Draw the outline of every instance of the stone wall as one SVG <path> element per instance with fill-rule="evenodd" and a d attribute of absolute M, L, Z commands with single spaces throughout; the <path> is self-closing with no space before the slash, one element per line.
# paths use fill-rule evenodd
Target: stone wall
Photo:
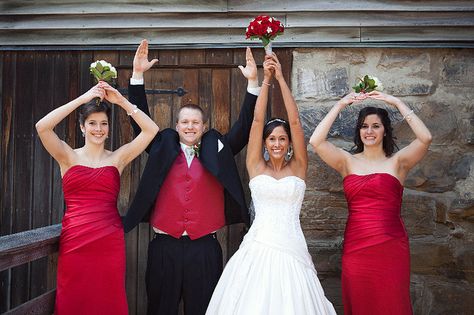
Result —
<path fill-rule="evenodd" d="M 397 96 L 407 103 L 426 124 L 433 135 L 433 142 L 427 155 L 420 164 L 411 171 L 405 183 L 402 213 L 410 238 L 411 252 L 411 295 L 415 314 L 470 314 L 474 308 L 474 98 L 474 49 L 408 49 L 386 48 L 323 48 L 319 49 L 297 49 L 294 53 L 292 80 L 292 90 L 299 107 L 306 136 L 308 140 L 315 127 L 339 98 L 349 92 L 359 76 L 370 74 L 379 78 L 384 84 L 385 92 Z M 341 253 L 343 235 L 347 212 L 340 175 L 325 165 L 308 146 L 310 161 L 306 195 L 301 215 L 303 228 L 320 277 L 328 296 L 342 315 L 342 306 L 340 289 Z M 414 139 L 414 134 L 398 112 L 380 102 L 371 100 L 345 109 L 330 131 L 330 141 L 339 146 L 349 149 L 352 145 L 353 130 L 358 111 L 368 104 L 386 108 L 390 112 L 399 147 L 404 147 Z"/>

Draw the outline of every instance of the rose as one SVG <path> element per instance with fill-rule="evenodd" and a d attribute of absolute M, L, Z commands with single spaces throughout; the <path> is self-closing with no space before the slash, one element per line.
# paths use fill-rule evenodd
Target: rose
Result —
<path fill-rule="evenodd" d="M 383 90 L 383 86 L 379 79 L 373 76 L 365 75 L 362 80 L 359 76 L 358 80 L 361 81 L 353 87 L 356 93 L 368 93 L 374 91 L 374 90 L 381 91 Z"/>
<path fill-rule="evenodd" d="M 92 63 L 91 64 L 89 69 L 91 74 L 92 74 L 96 83 L 100 81 L 104 81 L 112 85 L 115 78 L 116 80 L 117 76 L 117 72 L 115 68 L 109 63 L 104 60 L 99 60 Z"/>
<path fill-rule="evenodd" d="M 264 15 L 259 15 L 251 21 L 249 25 L 246 29 L 246 39 L 258 39 L 262 40 L 264 46 L 267 46 L 270 42 L 272 40 L 276 38 L 276 36 L 283 34 L 284 30 L 283 24 L 279 21 L 272 17 Z"/>

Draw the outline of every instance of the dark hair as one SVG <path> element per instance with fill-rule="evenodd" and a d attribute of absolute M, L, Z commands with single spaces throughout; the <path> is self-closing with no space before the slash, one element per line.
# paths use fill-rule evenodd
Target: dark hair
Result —
<path fill-rule="evenodd" d="M 263 140 L 266 140 L 268 137 L 276 127 L 281 126 L 284 128 L 288 136 L 289 141 L 291 141 L 291 133 L 290 129 L 289 124 L 286 120 L 279 118 L 271 118 L 265 125 L 263 131 Z"/>
<path fill-rule="evenodd" d="M 179 115 L 183 109 L 190 109 L 195 110 L 200 112 L 202 117 L 203 122 L 205 122 L 207 118 L 206 119 L 205 114 L 202 108 L 198 105 L 191 103 L 183 105 L 182 105 L 179 110 L 178 113 L 176 120 L 177 123 L 179 119 Z"/>
<path fill-rule="evenodd" d="M 109 105 L 105 102 L 101 102 L 97 105 L 95 99 L 91 101 L 82 105 L 79 109 L 79 116 L 78 120 L 81 125 L 84 125 L 85 121 L 92 113 L 96 113 L 105 112 L 109 121 L 111 120 L 111 109 Z"/>
<path fill-rule="evenodd" d="M 380 108 L 372 107 L 368 106 L 360 110 L 355 129 L 354 138 L 354 145 L 351 150 L 354 153 L 360 153 L 364 151 L 364 146 L 360 136 L 360 130 L 367 116 L 375 114 L 379 117 L 384 127 L 385 132 L 383 138 L 383 148 L 384 152 L 387 157 L 391 156 L 394 152 L 398 148 L 394 140 L 396 139 L 393 135 L 393 130 L 389 116 L 387 110 Z"/>

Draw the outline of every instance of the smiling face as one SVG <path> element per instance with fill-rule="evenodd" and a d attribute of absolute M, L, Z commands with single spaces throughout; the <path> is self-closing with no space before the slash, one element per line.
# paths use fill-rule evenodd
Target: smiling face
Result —
<path fill-rule="evenodd" d="M 109 129 L 109 125 L 107 115 L 105 112 L 96 112 L 90 114 L 85 120 L 84 124 L 81 126 L 81 130 L 84 134 L 86 142 L 90 142 L 96 144 L 103 144 L 108 137 Z"/>
<path fill-rule="evenodd" d="M 383 141 L 385 130 L 382 121 L 379 116 L 375 114 L 371 114 L 366 116 L 363 122 L 359 131 L 362 142 L 365 146 L 374 146 L 383 145 Z"/>
<path fill-rule="evenodd" d="M 272 131 L 266 139 L 264 144 L 269 154 L 270 158 L 277 159 L 284 158 L 287 153 L 290 142 L 289 137 L 283 126 L 276 126 Z"/>
<path fill-rule="evenodd" d="M 178 121 L 176 125 L 176 129 L 179 135 L 180 141 L 181 142 L 187 145 L 193 145 L 198 143 L 201 139 L 204 129 L 203 115 L 199 110 L 191 108 L 182 108 L 179 113 L 178 117 Z"/>

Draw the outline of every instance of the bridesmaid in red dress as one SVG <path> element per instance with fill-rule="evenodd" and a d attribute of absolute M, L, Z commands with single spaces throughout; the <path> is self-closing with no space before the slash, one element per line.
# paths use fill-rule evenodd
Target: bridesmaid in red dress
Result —
<path fill-rule="evenodd" d="M 125 248 L 123 227 L 117 208 L 117 198 L 120 187 L 120 175 L 125 166 L 141 153 L 151 141 L 158 131 L 157 125 L 146 115 L 140 111 L 116 90 L 105 82 L 100 82 L 83 95 L 52 111 L 36 123 L 36 129 L 45 148 L 59 164 L 62 177 L 66 211 L 62 222 L 59 249 L 55 314 L 128 314 L 125 286 Z M 109 133 L 110 109 L 108 105 L 102 102 L 96 105 L 96 98 L 104 99 L 123 108 L 137 123 L 142 129 L 141 134 L 129 143 L 112 152 L 105 149 L 104 145 Z M 53 128 L 80 105 L 79 121 L 81 130 L 85 139 L 85 144 L 82 148 L 73 149 L 58 137 Z"/>
<path fill-rule="evenodd" d="M 376 91 L 365 94 L 349 94 L 338 102 L 318 125 L 310 139 L 310 143 L 322 160 L 341 174 L 344 179 L 343 184 L 349 212 L 344 238 L 342 262 L 342 290 L 345 315 L 390 314 L 398 315 L 413 314 L 410 298 L 410 258 L 408 237 L 400 214 L 403 191 L 403 183 L 408 173 L 426 154 L 432 138 L 429 131 L 421 120 L 399 98 Z M 371 107 L 364 108 L 359 112 L 354 139 L 355 145 L 353 155 L 335 146 L 326 139 L 332 124 L 344 108 L 367 98 L 384 101 L 398 110 L 413 131 L 416 137 L 409 145 L 396 152 L 390 120 L 386 109 Z"/>

